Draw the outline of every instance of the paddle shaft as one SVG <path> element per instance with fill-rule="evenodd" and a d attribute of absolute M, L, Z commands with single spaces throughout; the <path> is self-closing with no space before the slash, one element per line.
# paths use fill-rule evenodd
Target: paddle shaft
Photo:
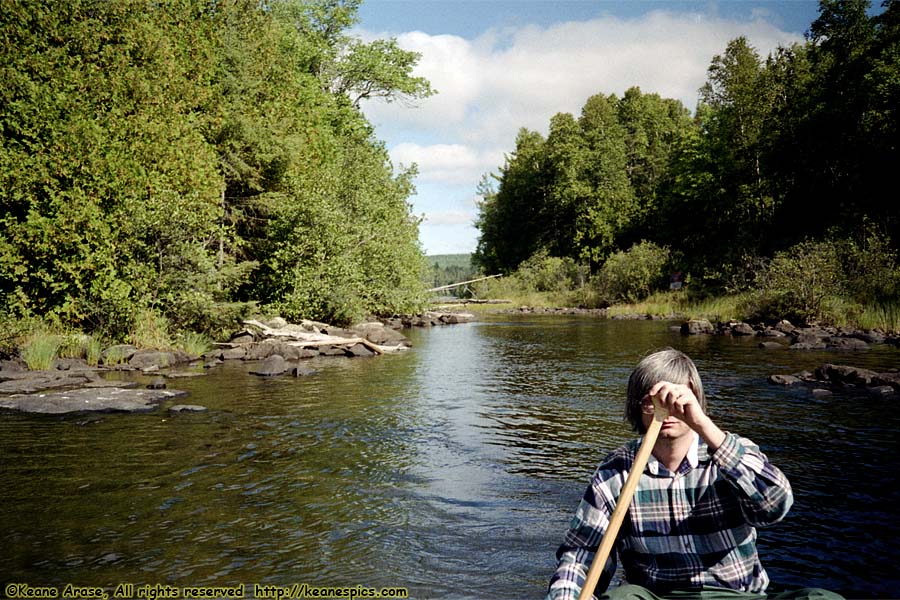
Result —
<path fill-rule="evenodd" d="M 661 411 L 654 397 L 655 414 L 645 434 L 625 483 L 617 500 L 616 505 L 589 570 L 579 596 L 579 600 L 590 600 L 597 583 L 613 547 L 621 525 L 628 510 L 639 480 L 655 444 L 663 421 L 667 415 L 667 411 Z"/>

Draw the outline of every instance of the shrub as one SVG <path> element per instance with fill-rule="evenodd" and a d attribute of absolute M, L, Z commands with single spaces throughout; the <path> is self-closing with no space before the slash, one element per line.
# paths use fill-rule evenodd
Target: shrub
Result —
<path fill-rule="evenodd" d="M 665 268 L 670 258 L 670 249 L 646 240 L 632 246 L 629 250 L 614 253 L 607 259 L 596 278 L 600 293 L 612 302 L 626 302 L 633 303 L 647 297 L 664 282 Z"/>
<path fill-rule="evenodd" d="M 900 269 L 898 269 L 897 254 L 890 248 L 890 240 L 870 226 L 858 239 L 851 239 L 838 244 L 844 269 L 847 293 L 857 302 L 866 305 L 895 302 L 900 294 Z"/>
<path fill-rule="evenodd" d="M 131 333 L 128 337 L 128 342 L 139 348 L 157 349 L 161 350 L 171 348 L 172 344 L 169 332 L 169 324 L 166 318 L 151 309 L 142 309 L 137 317 Z"/>
<path fill-rule="evenodd" d="M 786 319 L 806 324 L 826 318 L 826 298 L 842 295 L 844 279 L 837 245 L 833 243 L 806 241 L 776 254 L 767 267 L 756 275 L 756 292 L 751 295 L 748 307 L 749 317 L 763 320 Z"/>
<path fill-rule="evenodd" d="M 207 335 L 190 332 L 184 332 L 176 335 L 175 347 L 193 356 L 200 356 L 212 348 L 212 341 Z"/>
<path fill-rule="evenodd" d="M 583 284 L 587 269 L 578 266 L 573 259 L 549 256 L 546 250 L 539 250 L 519 266 L 515 275 L 523 289 L 527 291 L 546 292 L 567 292 Z"/>

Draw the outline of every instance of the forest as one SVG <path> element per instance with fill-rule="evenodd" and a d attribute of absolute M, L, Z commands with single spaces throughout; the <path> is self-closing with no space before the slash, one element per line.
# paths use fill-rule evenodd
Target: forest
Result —
<path fill-rule="evenodd" d="M 8 0 L 0 13 L 0 178 L 0 306 L 5 324 L 40 323 L 58 330 L 79 330 L 108 339 L 133 339 L 138 329 L 221 333 L 252 311 L 344 323 L 369 314 L 395 314 L 420 308 L 427 265 L 418 241 L 418 219 L 410 213 L 415 169 L 393 170 L 387 152 L 359 108 L 366 99 L 414 101 L 434 93 L 427 81 L 411 74 L 419 56 L 386 39 L 364 42 L 348 34 L 361 0 L 243 0 L 109 1 L 103 0 Z"/>
<path fill-rule="evenodd" d="M 573 288 L 586 280 L 594 289 L 593 302 L 632 302 L 668 286 L 668 274 L 681 271 L 694 297 L 764 291 L 750 299 L 741 316 L 790 316 L 803 320 L 896 304 L 900 287 L 896 253 L 900 236 L 900 207 L 896 202 L 900 96 L 900 2 L 888 0 L 874 12 L 866 0 L 823 0 L 803 43 L 780 48 L 764 58 L 743 36 L 731 41 L 720 55 L 713 57 L 694 113 L 677 101 L 631 87 L 622 97 L 600 93 L 587 99 L 579 116 L 561 112 L 550 119 L 547 136 L 522 128 L 503 167 L 480 182 L 479 241 L 474 260 L 485 272 L 516 274 L 520 285 L 531 279 L 531 289 Z"/>

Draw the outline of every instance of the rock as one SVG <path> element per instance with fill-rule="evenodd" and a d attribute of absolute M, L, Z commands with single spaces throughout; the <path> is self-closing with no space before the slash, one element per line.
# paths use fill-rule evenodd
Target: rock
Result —
<path fill-rule="evenodd" d="M 357 337 L 362 337 L 377 345 L 392 346 L 410 346 L 411 344 L 407 338 L 397 331 L 378 322 L 370 322 L 361 324 L 353 327 L 353 331 L 356 333 Z"/>
<path fill-rule="evenodd" d="M 813 396 L 818 398 L 831 396 L 834 394 L 830 390 L 821 388 L 816 388 L 811 391 Z"/>
<path fill-rule="evenodd" d="M 88 382 L 79 387 L 84 388 L 117 388 L 130 389 L 138 387 L 138 382 L 134 381 L 118 381 L 101 379 L 97 379 Z"/>
<path fill-rule="evenodd" d="M 769 376 L 767 380 L 770 384 L 787 385 L 785 386 L 793 385 L 801 383 L 801 379 L 797 377 L 790 375 L 783 375 L 775 374 Z"/>
<path fill-rule="evenodd" d="M 238 360 L 246 358 L 246 349 L 243 347 L 235 347 L 222 350 L 221 357 L 224 360 Z"/>
<path fill-rule="evenodd" d="M 177 404 L 169 407 L 168 411 L 171 413 L 198 412 L 204 412 L 208 410 L 206 407 L 198 405 L 187 405 Z"/>
<path fill-rule="evenodd" d="M 829 335 L 828 333 L 818 329 L 808 329 L 795 330 L 791 335 L 794 343 L 809 343 L 813 344 L 821 342 Z"/>
<path fill-rule="evenodd" d="M 842 365 L 837 365 L 826 363 L 816 369 L 816 377 L 821 380 L 842 384 L 851 384 L 863 386 L 867 386 L 871 384 L 879 374 L 871 370 Z"/>
<path fill-rule="evenodd" d="M 237 334 L 230 339 L 231 344 L 241 345 L 254 343 L 255 339 L 252 333 L 244 331 Z"/>
<path fill-rule="evenodd" d="M 860 339 L 849 337 L 830 337 L 826 339 L 827 348 L 833 349 L 859 351 L 870 349 L 867 343 Z"/>
<path fill-rule="evenodd" d="M 178 371 L 174 372 L 164 373 L 165 378 L 173 379 L 180 378 L 189 378 L 205 376 L 206 373 L 198 371 Z"/>
<path fill-rule="evenodd" d="M 148 384 L 146 386 L 147 389 L 155 390 L 166 389 L 167 385 L 163 377 L 156 377 Z"/>
<path fill-rule="evenodd" d="M 137 351 L 128 362 L 129 366 L 139 369 L 146 370 L 154 368 L 161 369 L 175 365 L 178 361 L 175 354 L 171 352 L 155 351 L 145 351 Z"/>
<path fill-rule="evenodd" d="M 731 326 L 730 329 L 731 334 L 735 336 L 750 336 L 755 335 L 756 332 L 748 323 L 738 322 Z"/>
<path fill-rule="evenodd" d="M 58 358 L 53 361 L 52 369 L 63 371 L 76 370 L 85 370 L 90 368 L 85 360 L 80 358 Z"/>
<path fill-rule="evenodd" d="M 327 326 L 320 332 L 326 335 L 334 336 L 344 338 L 354 338 L 359 337 L 358 333 L 348 329 L 332 326 Z"/>
<path fill-rule="evenodd" d="M 899 392 L 900 392 L 900 373 L 879 373 L 870 380 L 873 386 L 883 386 L 888 385 Z"/>
<path fill-rule="evenodd" d="M 284 328 L 288 326 L 288 322 L 284 318 L 280 317 L 275 317 L 264 322 L 265 325 L 273 329 L 280 329 Z"/>
<path fill-rule="evenodd" d="M 774 327 L 774 329 L 783 333 L 788 334 L 795 330 L 795 328 L 789 321 L 785 320 L 780 320 Z"/>
<path fill-rule="evenodd" d="M 852 337 L 861 340 L 866 343 L 874 345 L 885 343 L 886 336 L 877 332 L 868 332 L 859 331 L 850 333 L 848 337 Z"/>
<path fill-rule="evenodd" d="M 758 347 L 762 349 L 773 350 L 777 350 L 786 348 L 786 345 L 778 342 L 765 341 L 759 343 Z"/>
<path fill-rule="evenodd" d="M 214 360 L 209 360 L 204 363 L 203 366 L 204 369 L 208 369 L 213 368 L 219 365 L 224 361 L 216 359 Z"/>
<path fill-rule="evenodd" d="M 314 375 L 319 372 L 316 370 L 310 369 L 303 367 L 298 366 L 290 370 L 291 374 L 296 377 L 302 377 Z"/>
<path fill-rule="evenodd" d="M 49 371 L 32 371 L 23 373 L 22 377 L 7 380 L 0 383 L 0 393 L 9 394 L 30 394 L 44 390 L 58 388 L 82 386 L 92 380 L 82 374 L 72 374 L 67 372 Z"/>
<path fill-rule="evenodd" d="M 767 328 L 758 332 L 757 335 L 763 337 L 769 337 L 776 338 L 785 337 L 786 335 L 785 333 L 779 330 L 770 328 Z"/>
<path fill-rule="evenodd" d="M 358 343 L 347 349 L 347 354 L 351 356 L 358 357 L 370 357 L 375 356 L 375 352 L 372 351 L 361 343 Z"/>
<path fill-rule="evenodd" d="M 681 329 L 681 326 L 678 325 L 674 325 L 669 327 L 669 331 L 670 331 L 674 333 L 680 333 Z"/>
<path fill-rule="evenodd" d="M 216 360 L 223 360 L 223 349 L 213 349 L 203 354 L 201 357 L 207 361 Z"/>
<path fill-rule="evenodd" d="M 681 333 L 687 335 L 710 334 L 714 333 L 715 330 L 713 326 L 708 320 L 702 319 L 690 320 L 681 325 Z"/>
<path fill-rule="evenodd" d="M 319 348 L 319 354 L 323 356 L 346 356 L 347 354 L 346 348 L 342 346 L 323 346 Z"/>
<path fill-rule="evenodd" d="M 868 392 L 874 396 L 881 397 L 888 396 L 892 395 L 896 393 L 895 389 L 889 385 L 883 385 L 881 386 L 874 386 L 868 388 Z"/>
<path fill-rule="evenodd" d="M 827 347 L 824 342 L 818 341 L 820 342 L 802 342 L 794 343 L 788 347 L 792 350 L 823 350 Z"/>
<path fill-rule="evenodd" d="M 275 354 L 268 357 L 254 370 L 249 371 L 252 374 L 263 376 L 276 376 L 285 373 L 290 367 L 286 360 L 280 355 Z"/>
<path fill-rule="evenodd" d="M 0 361 L 0 372 L 4 373 L 28 371 L 27 364 L 19 357 Z"/>
<path fill-rule="evenodd" d="M 471 322 L 475 320 L 475 315 L 471 313 L 450 313 L 439 316 L 439 320 L 446 324 L 458 324 Z"/>
<path fill-rule="evenodd" d="M 186 395 L 186 392 L 175 390 L 154 390 L 117 388 L 95 389 L 82 388 L 75 390 L 45 394 L 31 394 L 0 398 L 0 408 L 15 410 L 32 413 L 57 414 L 84 412 L 144 412 L 156 410 L 162 400 Z"/>

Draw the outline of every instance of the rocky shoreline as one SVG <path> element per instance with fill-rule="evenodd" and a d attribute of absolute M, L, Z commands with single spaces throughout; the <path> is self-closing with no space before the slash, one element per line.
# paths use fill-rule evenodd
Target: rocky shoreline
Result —
<path fill-rule="evenodd" d="M 900 346 L 900 336 L 882 331 L 865 331 L 849 328 L 809 326 L 801 327 L 795 326 L 785 319 L 773 325 L 752 324 L 736 321 L 726 322 L 715 326 L 709 320 L 695 319 L 673 327 L 684 335 L 725 335 L 735 337 L 755 337 L 761 339 L 757 347 L 769 350 L 789 349 L 794 350 L 838 350 L 861 351 L 867 350 L 874 345 L 886 344 Z"/>
<path fill-rule="evenodd" d="M 867 369 L 845 365 L 837 365 L 829 363 L 825 363 L 813 372 L 805 371 L 789 375 L 779 374 L 770 375 L 767 380 L 772 385 L 794 386 L 803 385 L 811 389 L 812 396 L 823 397 L 831 395 L 836 390 L 857 390 L 876 397 L 883 397 L 892 396 L 900 393 L 900 371 L 877 372 Z"/>
<path fill-rule="evenodd" d="M 246 361 L 252 363 L 247 373 L 258 376 L 276 376 L 288 374 L 298 377 L 312 375 L 317 372 L 301 365 L 303 360 L 315 357 L 370 357 L 409 349 L 412 343 L 399 330 L 414 327 L 428 327 L 469 322 L 475 319 L 473 314 L 428 312 L 418 315 L 367 322 L 348 329 L 312 321 L 291 324 L 280 317 L 266 321 L 245 320 L 243 329 L 201 356 L 194 356 L 181 351 L 146 350 L 122 344 L 104 349 L 98 366 L 92 368 L 82 359 L 57 359 L 50 370 L 30 371 L 21 359 L 0 361 L 0 408 L 32 413 L 57 414 L 89 412 L 145 412 L 158 409 L 164 401 L 185 396 L 186 392 L 167 388 L 167 379 L 202 376 L 206 370 L 229 361 Z M 103 375 L 117 370 L 156 376 L 145 388 L 139 388 L 138 382 L 106 380 Z M 193 405 L 169 406 L 169 412 L 198 412 L 206 408 Z"/>

